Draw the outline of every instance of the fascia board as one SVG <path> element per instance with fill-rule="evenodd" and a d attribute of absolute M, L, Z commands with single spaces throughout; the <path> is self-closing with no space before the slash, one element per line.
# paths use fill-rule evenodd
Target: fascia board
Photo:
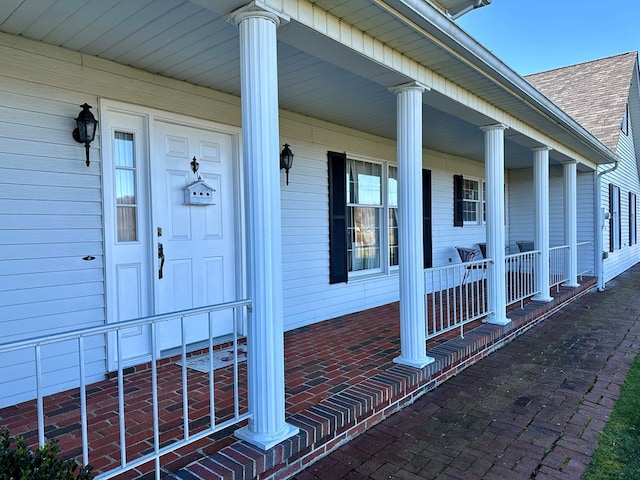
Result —
<path fill-rule="evenodd" d="M 380 5 L 385 4 L 392 8 L 387 11 L 397 11 L 399 20 L 404 15 L 412 21 L 431 33 L 462 60 L 469 65 L 481 72 L 489 79 L 528 105 L 540 114 L 567 131 L 606 161 L 597 163 L 613 163 L 620 158 L 593 135 L 498 58 L 480 44 L 429 2 L 422 0 L 372 0 Z"/>

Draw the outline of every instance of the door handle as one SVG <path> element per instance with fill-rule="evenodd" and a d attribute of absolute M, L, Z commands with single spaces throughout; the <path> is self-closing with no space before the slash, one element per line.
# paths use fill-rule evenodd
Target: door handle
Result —
<path fill-rule="evenodd" d="M 163 278 L 163 269 L 165 258 L 163 247 L 163 243 L 158 243 L 158 259 L 160 260 L 159 265 L 158 278 L 161 279 Z"/>

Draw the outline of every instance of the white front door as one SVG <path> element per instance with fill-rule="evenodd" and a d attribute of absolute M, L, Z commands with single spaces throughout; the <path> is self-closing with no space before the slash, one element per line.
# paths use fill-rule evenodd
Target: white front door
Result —
<path fill-rule="evenodd" d="M 234 173 L 234 135 L 199 126 L 188 126 L 175 122 L 155 120 L 149 113 L 136 113 L 105 107 L 103 114 L 103 134 L 105 230 L 109 262 L 107 268 L 107 305 L 109 322 L 115 322 L 231 301 L 238 299 L 236 227 L 237 212 Z M 149 360 L 152 348 L 149 327 L 129 328 L 121 334 L 121 357 L 125 364 L 131 365 Z M 160 354 L 181 346 L 181 328 L 179 322 L 172 321 L 159 325 L 156 349 Z M 195 346 L 209 337 L 209 327 L 207 317 L 187 317 L 185 328 L 186 343 Z M 199 180 L 204 183 L 212 198 L 210 202 L 192 205 L 186 200 L 184 188 Z M 215 314 L 212 335 L 216 337 L 231 333 L 233 325 L 232 313 Z M 115 336 L 110 338 L 109 368 L 114 369 L 117 352 Z M 196 173 L 191 170 L 194 156 L 199 167 Z"/>
<path fill-rule="evenodd" d="M 228 134 L 158 121 L 155 123 L 151 162 L 152 179 L 151 188 L 153 227 L 165 261 L 160 260 L 156 277 L 157 289 L 154 308 L 158 314 L 177 311 L 236 300 L 236 270 L 235 211 L 233 190 L 232 139 Z M 208 339 L 209 330 L 207 316 L 188 318 L 185 330 L 187 344 L 191 344 Z M 175 321 L 162 326 L 159 337 L 160 351 L 180 346 L 181 332 L 180 323 Z M 185 188 L 197 181 L 203 181 L 212 200 L 192 205 L 188 204 Z M 232 312 L 217 314 L 214 323 L 213 337 L 232 333 Z M 197 172 L 192 170 L 197 163 Z"/>

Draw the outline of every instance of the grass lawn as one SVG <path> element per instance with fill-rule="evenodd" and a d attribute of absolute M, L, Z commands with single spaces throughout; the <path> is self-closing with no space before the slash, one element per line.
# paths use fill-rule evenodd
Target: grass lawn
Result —
<path fill-rule="evenodd" d="M 637 356 L 628 373 L 621 391 L 620 397 L 615 404 L 610 419 L 605 428 L 600 434 L 598 447 L 582 480 L 599 480 L 620 479 L 629 480 L 640 479 L 640 356 Z"/>

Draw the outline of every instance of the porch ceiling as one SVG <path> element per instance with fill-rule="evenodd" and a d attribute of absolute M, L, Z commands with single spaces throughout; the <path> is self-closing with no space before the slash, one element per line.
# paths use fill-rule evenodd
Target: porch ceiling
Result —
<path fill-rule="evenodd" d="M 139 69 L 240 96 L 240 74 L 238 28 L 225 21 L 224 15 L 245 4 L 247 0 L 73 0 L 5 0 L 0 3 L 0 30 L 110 60 Z M 387 88 L 408 81 L 405 77 L 378 64 L 295 22 L 291 22 L 278 29 L 279 100 L 281 108 L 388 138 L 396 137 L 395 97 Z M 486 71 L 480 71 L 453 49 L 443 44 L 444 33 L 437 29 L 422 35 L 389 13 L 391 5 L 406 10 L 406 4 L 397 0 L 384 2 L 367 0 L 318 0 L 313 3 L 397 49 L 487 100 L 599 163 L 607 162 L 582 140 L 539 110 L 525 99 L 495 82 Z M 425 148 L 482 161 L 484 154 L 483 133 L 476 127 L 496 122 L 434 91 L 424 94 L 424 124 L 423 141 Z M 508 129 L 505 156 L 507 168 L 519 168 L 531 165 L 533 141 L 516 131 Z M 552 162 L 566 160 L 558 154 L 551 152 Z M 527 83 L 509 69 L 516 80 Z M 412 9 L 402 15 L 416 16 Z"/>

